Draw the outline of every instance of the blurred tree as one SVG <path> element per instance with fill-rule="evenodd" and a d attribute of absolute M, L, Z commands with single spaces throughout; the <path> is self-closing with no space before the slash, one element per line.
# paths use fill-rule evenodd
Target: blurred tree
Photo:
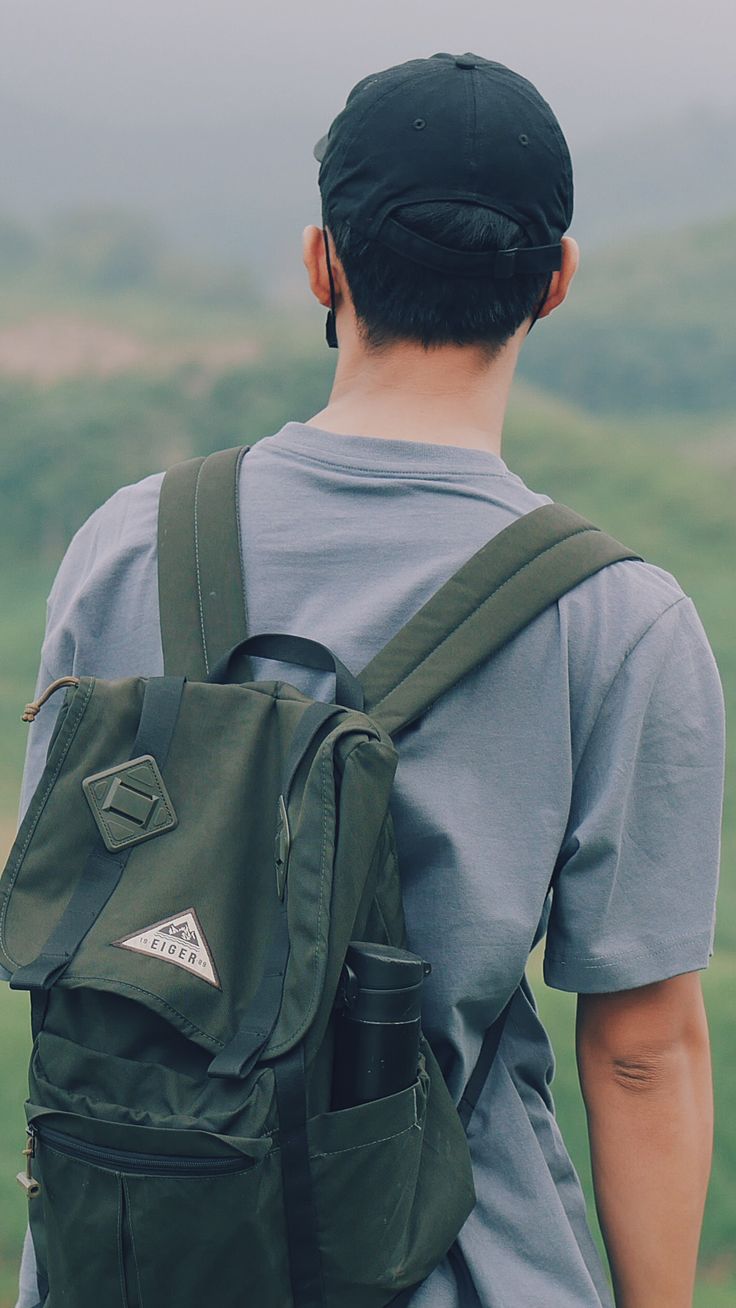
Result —
<path fill-rule="evenodd" d="M 160 262 L 157 278 L 157 288 L 172 300 L 182 299 L 189 303 L 209 307 L 236 308 L 251 308 L 260 306 L 262 299 L 249 269 L 239 263 L 234 265 L 210 263 L 186 258 L 180 255 L 169 255 Z"/>
<path fill-rule="evenodd" d="M 560 312 L 533 334 L 521 358 L 520 375 L 541 387 L 597 413 L 732 414 L 736 408 L 736 316 L 732 310 L 736 291 L 736 260 L 732 257 L 736 231 L 736 214 L 719 221 L 627 242 L 584 260 L 568 300 Z"/>
<path fill-rule="evenodd" d="M 37 258 L 40 248 L 39 238 L 26 224 L 10 215 L 0 213 L 0 270 L 6 274 L 25 269 Z"/>
<path fill-rule="evenodd" d="M 111 208 L 73 210 L 58 216 L 50 226 L 49 258 L 51 263 L 65 278 L 98 292 L 114 292 L 130 287 L 139 287 L 155 281 L 163 255 L 164 241 L 156 226 L 145 216 Z"/>

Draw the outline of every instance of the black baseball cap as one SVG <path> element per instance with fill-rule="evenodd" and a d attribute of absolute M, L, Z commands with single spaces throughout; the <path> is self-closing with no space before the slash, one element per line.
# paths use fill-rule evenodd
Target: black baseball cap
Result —
<path fill-rule="evenodd" d="M 318 161 L 324 223 L 346 219 L 357 233 L 427 267 L 461 276 L 509 277 L 516 274 L 553 272 L 561 266 L 561 238 L 571 223 L 573 203 L 572 166 L 567 144 L 552 109 L 530 82 L 507 67 L 474 54 L 441 54 L 409 61 L 363 78 L 348 95 L 346 105 L 313 150 Z M 409 230 L 392 216 L 397 208 L 416 203 L 444 200 L 469 201 L 506 215 L 524 230 L 529 244 L 514 250 L 483 252 L 450 249 Z"/>

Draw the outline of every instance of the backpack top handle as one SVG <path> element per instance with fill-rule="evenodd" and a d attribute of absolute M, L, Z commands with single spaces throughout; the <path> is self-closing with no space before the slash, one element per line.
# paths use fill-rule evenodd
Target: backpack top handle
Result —
<path fill-rule="evenodd" d="M 243 666 L 249 655 L 335 673 L 336 682 L 335 703 L 341 706 L 363 711 L 364 705 L 364 692 L 361 683 L 327 647 L 316 641 L 303 637 L 277 633 L 261 633 L 248 638 L 223 656 L 209 674 L 207 680 L 211 683 L 225 684 L 241 680 L 240 674 L 246 670 Z"/>

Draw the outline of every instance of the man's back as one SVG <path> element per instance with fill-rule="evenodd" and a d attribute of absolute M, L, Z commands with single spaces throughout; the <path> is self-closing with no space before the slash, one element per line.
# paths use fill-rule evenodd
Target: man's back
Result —
<path fill-rule="evenodd" d="M 394 812 L 410 944 L 434 965 L 426 990 L 425 1026 L 457 1100 L 472 1069 L 483 1032 L 520 982 L 531 946 L 547 924 L 549 883 L 555 878 L 545 965 L 549 983 L 579 992 L 624 989 L 704 966 L 710 952 L 717 848 L 712 848 L 719 801 L 716 740 L 722 710 L 718 676 L 694 609 L 671 576 L 650 565 L 620 562 L 592 578 L 542 616 L 493 662 L 465 679 L 399 740 Z M 543 503 L 493 454 L 477 449 L 335 434 L 291 423 L 281 433 L 258 444 L 243 464 L 240 502 L 250 632 L 281 631 L 319 639 L 357 673 L 467 557 L 516 517 Z M 550 1308 L 586 1308 L 609 1301 L 606 1282 L 586 1224 L 582 1195 L 554 1120 L 549 1088 L 551 1052 L 527 988 L 515 1000 L 496 1065 L 470 1129 L 479 1200 L 460 1241 L 482 1304 L 502 1308 L 540 1301 Z M 41 681 L 72 671 L 105 677 L 158 674 L 162 669 L 156 587 L 156 522 L 160 476 L 116 495 L 76 537 L 52 593 Z M 443 1265 L 414 1300 L 430 1308 L 464 1308 Z M 255 661 L 254 676 L 280 676 L 312 694 L 329 693 L 317 674 Z M 37 779 L 53 712 L 40 718 L 27 768 L 25 797 Z"/>

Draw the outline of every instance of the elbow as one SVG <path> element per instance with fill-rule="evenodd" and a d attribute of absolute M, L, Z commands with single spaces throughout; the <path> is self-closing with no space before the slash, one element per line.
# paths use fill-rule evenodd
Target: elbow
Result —
<path fill-rule="evenodd" d="M 609 1090 L 630 1095 L 647 1095 L 664 1092 L 700 1073 L 710 1062 L 708 1027 L 698 981 L 691 976 L 678 978 L 637 991 L 595 996 L 580 996 L 576 1037 L 578 1064 L 584 1098 Z"/>
<path fill-rule="evenodd" d="M 643 1094 L 662 1089 L 670 1080 L 678 1061 L 678 1049 L 669 1049 L 665 1051 L 643 1050 L 633 1053 L 612 1056 L 609 1061 L 608 1076 L 613 1085 L 630 1094 Z"/>
<path fill-rule="evenodd" d="M 678 1092 L 678 1089 L 696 1079 L 710 1067 L 710 1054 L 707 1036 L 690 1036 L 664 1044 L 636 1044 L 626 1049 L 588 1051 L 588 1056 L 580 1060 L 581 1087 L 586 1101 L 598 1093 L 612 1093 L 619 1095 L 660 1098 Z"/>

